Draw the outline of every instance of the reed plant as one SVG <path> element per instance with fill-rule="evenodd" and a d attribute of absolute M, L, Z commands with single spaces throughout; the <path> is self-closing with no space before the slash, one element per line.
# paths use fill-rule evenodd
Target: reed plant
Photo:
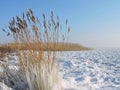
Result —
<path fill-rule="evenodd" d="M 22 17 L 16 16 L 16 18 L 13 18 L 9 23 L 9 32 L 7 33 L 8 37 L 10 34 L 14 39 L 14 43 L 16 43 L 15 47 L 17 51 L 18 55 L 19 65 L 19 70 L 20 70 L 22 75 L 20 75 L 14 71 L 16 75 L 10 74 L 9 69 L 5 69 L 8 70 L 6 75 L 11 78 L 11 76 L 20 78 L 19 81 L 21 80 L 27 83 L 28 89 L 29 90 L 62 90 L 60 77 L 58 73 L 59 68 L 58 65 L 55 60 L 56 56 L 56 51 L 55 51 L 60 41 L 64 47 L 65 37 L 64 33 L 62 33 L 62 26 L 60 22 L 59 17 L 54 16 L 53 12 L 51 12 L 51 14 L 50 19 L 47 20 L 45 15 L 43 12 L 41 21 L 38 17 L 36 17 L 31 9 L 28 9 L 28 10 L 25 14 L 23 13 Z M 70 28 L 68 25 L 68 20 L 66 20 L 66 25 L 67 29 L 66 32 L 70 33 Z M 26 49 L 21 51 L 22 46 L 23 47 L 24 44 Z M 50 49 L 51 45 L 52 42 L 53 49 Z M 47 49 L 45 51 L 44 49 L 44 45 L 45 45 Z M 12 79 L 12 82 L 14 82 L 18 80 Z M 31 49 L 34 47 L 36 49 Z"/>

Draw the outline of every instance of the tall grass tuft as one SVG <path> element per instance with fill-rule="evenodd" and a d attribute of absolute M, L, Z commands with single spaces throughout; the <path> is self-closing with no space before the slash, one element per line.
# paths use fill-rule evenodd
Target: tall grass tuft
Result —
<path fill-rule="evenodd" d="M 42 17 L 43 17 L 41 21 L 38 17 L 36 17 L 31 9 L 28 9 L 28 10 L 25 14 L 23 13 L 22 17 L 16 16 L 16 18 L 13 18 L 9 23 L 9 30 L 11 31 L 6 34 L 9 35 L 13 36 L 14 40 L 14 44 L 15 42 L 17 44 L 15 48 L 16 48 L 18 54 L 19 62 L 19 68 L 22 73 L 24 73 L 18 78 L 22 78 L 23 81 L 27 83 L 29 90 L 62 90 L 60 78 L 58 72 L 58 65 L 55 60 L 56 56 L 56 51 L 55 51 L 59 42 L 63 42 L 62 43 L 64 47 L 65 37 L 66 36 L 62 34 L 62 26 L 60 22 L 59 17 L 54 16 L 53 12 L 51 12 L 51 15 L 49 20 L 47 20 L 45 15 L 43 12 Z M 70 28 L 68 25 L 68 20 L 66 20 L 66 25 L 68 34 L 70 32 Z M 21 51 L 22 46 L 23 47 L 24 44 L 26 49 Z M 45 52 L 44 49 L 44 45 L 46 45 L 47 50 Z M 52 44 L 54 48 L 52 49 L 50 49 L 50 48 Z M 17 80 L 12 79 L 14 83 Z M 34 50 L 32 49 L 34 46 Z M 10 74 L 6 74 L 7 76 Z M 15 74 L 17 74 L 16 71 Z M 25 74 L 25 78 L 24 76 Z"/>

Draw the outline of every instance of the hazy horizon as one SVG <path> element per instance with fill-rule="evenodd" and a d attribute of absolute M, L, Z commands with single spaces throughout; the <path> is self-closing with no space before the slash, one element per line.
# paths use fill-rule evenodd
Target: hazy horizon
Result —
<path fill-rule="evenodd" d="M 50 18 L 50 12 L 52 11 L 57 15 L 59 16 L 61 21 L 64 26 L 65 23 L 65 19 L 67 18 L 69 22 L 70 28 L 71 26 L 71 31 L 69 39 L 69 42 L 78 43 L 84 46 L 95 48 L 103 48 L 108 47 L 106 48 L 115 47 L 117 48 L 120 47 L 120 0 L 73 0 L 63 0 L 59 1 L 55 0 L 43 0 L 27 1 L 22 0 L 18 1 L 14 0 L 11 1 L 5 0 L 0 3 L 1 18 L 0 16 L 0 28 L 4 28 L 7 24 L 8 25 L 10 20 L 17 15 L 20 16 L 21 16 L 23 12 L 26 12 L 28 8 L 32 8 L 35 14 L 35 15 L 41 18 L 41 14 L 44 12 L 48 18 L 49 16 Z M 0 36 L 1 42 L 6 42 L 5 34 L 2 32 L 1 31 Z"/>

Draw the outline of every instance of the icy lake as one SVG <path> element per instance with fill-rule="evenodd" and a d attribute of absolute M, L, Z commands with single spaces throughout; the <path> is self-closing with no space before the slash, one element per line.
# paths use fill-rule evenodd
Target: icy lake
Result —
<path fill-rule="evenodd" d="M 60 62 L 60 73 L 62 74 L 64 83 L 63 82 L 63 87 L 67 89 L 64 90 L 120 90 L 120 49 L 111 49 L 107 50 L 99 50 L 81 51 L 73 51 L 63 52 L 57 60 Z"/>
<path fill-rule="evenodd" d="M 80 51 L 67 51 L 59 53 L 58 54 L 56 60 L 59 64 L 59 74 L 61 75 L 62 79 L 62 84 L 63 90 L 120 90 L 120 49 L 109 49 L 107 50 L 98 50 Z M 13 54 L 14 55 L 9 55 L 7 59 L 7 57 L 6 56 L 6 60 L 8 59 L 9 63 L 10 64 L 15 65 L 16 63 L 16 59 L 17 59 L 15 55 Z"/>

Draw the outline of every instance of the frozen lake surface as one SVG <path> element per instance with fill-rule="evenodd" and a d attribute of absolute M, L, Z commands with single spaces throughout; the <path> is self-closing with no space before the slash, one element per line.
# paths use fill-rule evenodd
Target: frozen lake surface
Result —
<path fill-rule="evenodd" d="M 120 90 L 120 49 L 112 49 L 110 50 L 100 50 L 82 51 L 75 51 L 63 52 L 57 59 L 60 64 L 60 75 L 61 73 L 63 78 L 64 84 L 63 82 L 63 87 L 67 89 L 64 90 Z"/>
<path fill-rule="evenodd" d="M 108 50 L 98 50 L 80 51 L 68 51 L 60 53 L 57 54 L 57 56 L 56 60 L 59 64 L 59 74 L 61 75 L 62 79 L 62 85 L 64 90 L 120 90 L 120 49 L 112 49 Z M 10 55 L 4 59 L 11 65 L 16 65 L 17 63 L 17 58 L 15 53 L 14 53 Z"/>

